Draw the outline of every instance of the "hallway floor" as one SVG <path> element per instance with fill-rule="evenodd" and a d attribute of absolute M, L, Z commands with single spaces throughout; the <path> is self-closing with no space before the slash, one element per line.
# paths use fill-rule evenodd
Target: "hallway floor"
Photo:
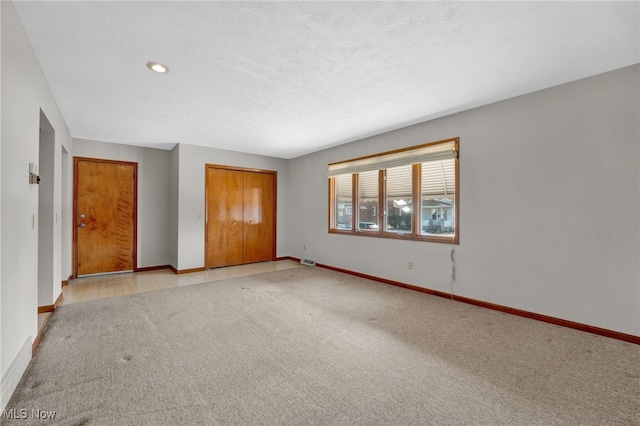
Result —
<path fill-rule="evenodd" d="M 68 285 L 62 287 L 63 299 L 61 305 L 65 305 L 110 297 L 120 296 L 150 291 L 197 284 L 237 277 L 258 274 L 266 272 L 303 267 L 297 262 L 290 260 L 282 260 L 278 261 L 265 262 L 210 269 L 205 271 L 182 274 L 177 274 L 169 269 L 164 269 L 146 272 L 99 275 L 70 280 Z M 41 336 L 53 312 L 38 314 L 38 334 Z"/>

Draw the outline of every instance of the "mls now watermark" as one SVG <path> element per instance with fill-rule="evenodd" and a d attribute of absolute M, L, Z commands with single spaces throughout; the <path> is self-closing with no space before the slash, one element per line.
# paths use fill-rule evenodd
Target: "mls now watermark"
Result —
<path fill-rule="evenodd" d="M 7 419 L 14 419 L 18 420 L 23 419 L 55 419 L 56 411 L 45 410 L 37 409 L 3 409 L 0 418 Z"/>

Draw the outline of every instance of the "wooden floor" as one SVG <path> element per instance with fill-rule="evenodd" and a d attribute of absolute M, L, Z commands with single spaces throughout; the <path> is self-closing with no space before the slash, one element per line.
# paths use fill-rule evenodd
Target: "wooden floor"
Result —
<path fill-rule="evenodd" d="M 65 305 L 110 297 L 127 295 L 137 293 L 196 284 L 243 276 L 247 276 L 272 271 L 302 267 L 299 263 L 289 260 L 282 260 L 274 262 L 265 262 L 212 269 L 206 271 L 183 274 L 176 274 L 168 269 L 146 272 L 98 275 L 70 280 L 68 285 L 62 287 L 63 299 L 61 305 Z M 52 313 L 38 314 L 38 324 L 39 336 L 43 332 Z"/>
<path fill-rule="evenodd" d="M 100 275 L 75 279 L 70 281 L 68 285 L 63 287 L 63 299 L 61 305 L 130 294 L 202 283 L 278 270 L 302 267 L 299 263 L 289 260 L 257 263 L 212 269 L 206 271 L 183 274 L 176 274 L 168 269 L 146 272 Z"/>

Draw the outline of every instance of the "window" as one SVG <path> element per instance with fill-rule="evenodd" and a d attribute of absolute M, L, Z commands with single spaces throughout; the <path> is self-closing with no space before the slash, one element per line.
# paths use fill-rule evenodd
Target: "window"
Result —
<path fill-rule="evenodd" d="M 458 185 L 459 163 L 458 156 L 459 138 L 446 140 L 331 164 L 328 171 L 330 192 L 329 201 L 330 213 L 329 232 L 377 237 L 453 243 L 458 244 L 458 204 L 459 196 Z"/>
<path fill-rule="evenodd" d="M 352 175 L 340 175 L 335 178 L 336 182 L 336 204 L 334 221 L 338 229 L 352 229 L 352 218 L 353 214 L 352 209 L 353 201 L 352 197 L 353 193 L 352 186 Z"/>
<path fill-rule="evenodd" d="M 379 173 L 377 170 L 361 172 L 357 175 L 358 189 L 357 193 L 358 205 L 358 229 L 362 231 L 379 230 L 378 222 L 379 223 L 377 212 L 379 199 Z"/>
<path fill-rule="evenodd" d="M 405 165 L 403 166 L 390 168 L 386 170 L 386 220 L 386 225 L 385 229 L 389 232 L 401 234 L 412 232 L 412 209 L 413 205 L 412 194 L 412 181 L 413 165 Z"/>

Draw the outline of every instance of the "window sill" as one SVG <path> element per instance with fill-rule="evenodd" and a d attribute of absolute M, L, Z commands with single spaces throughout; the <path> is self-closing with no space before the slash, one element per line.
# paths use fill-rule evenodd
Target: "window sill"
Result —
<path fill-rule="evenodd" d="M 390 232 L 366 230 L 357 230 L 359 231 L 336 229 L 329 229 L 329 234 L 347 235 L 367 237 L 381 238 L 397 240 L 407 240 L 439 243 L 459 245 L 459 240 L 458 235 L 450 236 L 424 235 L 402 234 Z"/>

